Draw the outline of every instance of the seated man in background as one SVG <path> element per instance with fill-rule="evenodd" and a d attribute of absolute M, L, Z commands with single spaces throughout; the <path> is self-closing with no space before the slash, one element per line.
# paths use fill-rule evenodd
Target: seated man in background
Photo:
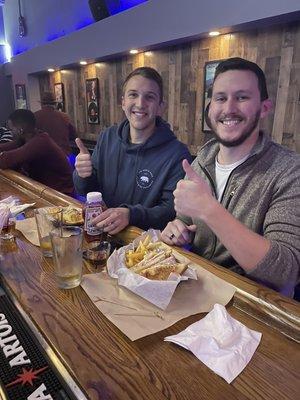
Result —
<path fill-rule="evenodd" d="M 0 127 L 0 143 L 6 143 L 12 141 L 13 139 L 11 131 L 4 127 Z"/>
<path fill-rule="evenodd" d="M 8 123 L 15 139 L 12 142 L 0 144 L 0 168 L 5 169 L 14 169 L 24 173 L 33 179 L 63 193 L 71 195 L 73 193 L 72 170 L 64 153 L 50 137 L 47 133 L 38 131 L 35 127 L 35 118 L 33 113 L 28 110 L 20 109 L 15 111 L 9 116 Z"/>
<path fill-rule="evenodd" d="M 270 112 L 271 104 L 268 95 L 264 73 L 255 63 L 239 58 L 233 58 L 222 62 L 217 67 L 213 84 L 212 97 L 208 113 L 208 123 L 216 137 L 201 148 L 191 167 L 187 161 L 182 162 L 187 178 L 179 182 L 174 193 L 177 218 L 168 224 L 162 234 L 162 238 L 167 244 L 182 245 L 192 242 L 193 251 L 204 257 L 269 286 L 291 297 L 299 277 L 300 251 L 300 156 L 294 152 L 275 143 L 259 129 L 260 121 Z"/>
<path fill-rule="evenodd" d="M 163 87 L 162 78 L 156 70 L 148 67 L 141 67 L 131 72 L 124 82 L 123 87 L 122 107 L 127 119 L 118 126 L 114 125 L 101 133 L 93 153 L 92 157 L 79 139 L 75 139 L 80 151 L 75 163 L 74 180 L 76 190 L 81 194 L 85 194 L 90 191 L 101 190 L 105 203 L 110 208 L 94 220 L 98 227 L 104 227 L 104 231 L 114 234 L 120 231 L 130 224 L 145 229 L 151 227 L 161 229 L 171 220 L 175 217 L 173 201 L 173 194 L 177 181 L 185 175 L 180 162 L 185 158 L 190 159 L 190 155 L 186 146 L 177 140 L 169 125 L 160 118 L 163 106 Z"/>
<path fill-rule="evenodd" d="M 51 92 L 44 92 L 41 98 L 41 102 L 42 106 L 41 110 L 35 112 L 36 124 L 37 129 L 47 132 L 57 145 L 62 148 L 62 149 L 67 156 L 71 153 L 70 140 L 74 140 L 76 137 L 76 132 L 75 128 L 72 124 L 69 117 L 66 113 L 59 111 L 55 109 L 57 103 L 54 94 Z"/>

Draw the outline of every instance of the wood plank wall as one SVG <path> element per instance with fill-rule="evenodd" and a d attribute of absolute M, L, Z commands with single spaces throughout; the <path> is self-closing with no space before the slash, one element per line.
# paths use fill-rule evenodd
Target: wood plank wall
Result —
<path fill-rule="evenodd" d="M 225 59 L 229 57 L 239 56 L 258 63 L 266 73 L 269 93 L 274 105 L 273 111 L 263 124 L 263 128 L 272 135 L 274 140 L 300 153 L 300 22 L 291 24 L 279 25 L 266 29 L 255 30 L 224 35 L 217 37 L 197 40 L 184 44 L 135 55 L 129 55 L 119 59 L 88 65 L 75 69 L 56 72 L 50 75 L 40 75 L 40 91 L 52 89 L 54 83 L 63 82 L 65 87 L 66 111 L 75 123 L 80 137 L 91 140 L 96 140 L 98 133 L 105 128 L 113 124 L 117 124 L 125 117 L 121 108 L 121 94 L 122 81 L 130 71 L 139 66 L 150 66 L 155 68 L 161 73 L 164 83 L 164 98 L 167 105 L 163 117 L 168 120 L 178 138 L 189 146 L 192 153 L 196 154 L 197 148 L 210 138 L 210 133 L 202 132 L 203 73 L 204 65 L 207 61 Z M 99 78 L 100 100 L 100 125 L 88 125 L 86 115 L 85 78 Z"/>

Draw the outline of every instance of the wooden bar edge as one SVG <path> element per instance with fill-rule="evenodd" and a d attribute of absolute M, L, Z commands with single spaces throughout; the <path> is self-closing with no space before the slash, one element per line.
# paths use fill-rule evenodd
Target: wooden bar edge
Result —
<path fill-rule="evenodd" d="M 267 324 L 297 342 L 300 342 L 300 322 L 299 303 L 259 284 L 245 277 L 239 275 L 223 267 L 217 265 L 195 254 L 176 247 L 176 250 L 194 262 L 220 278 L 236 287 L 236 292 L 233 299 L 234 305 L 242 311 Z M 52 204 L 64 206 L 71 204 L 78 207 L 83 206 L 79 201 L 37 182 L 17 172 L 9 170 L 0 170 L 0 175 L 5 179 L 20 187 L 24 190 L 29 191 Z M 142 233 L 142 230 L 136 227 L 130 226 L 115 236 L 120 239 L 125 243 L 129 243 Z"/>

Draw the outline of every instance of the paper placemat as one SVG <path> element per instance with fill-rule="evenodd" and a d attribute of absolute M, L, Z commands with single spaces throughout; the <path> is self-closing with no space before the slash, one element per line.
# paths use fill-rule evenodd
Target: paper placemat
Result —
<path fill-rule="evenodd" d="M 178 286 L 167 309 L 164 311 L 126 289 L 126 288 L 117 285 L 117 280 L 109 277 L 106 272 L 95 274 L 84 275 L 81 285 L 91 299 L 100 311 L 128 337 L 132 340 L 136 340 L 143 337 L 165 329 L 180 320 L 191 315 L 210 311 L 216 302 L 225 306 L 231 299 L 236 291 L 235 287 L 210 273 L 203 268 L 198 266 L 197 270 L 198 280 L 190 280 L 181 282 Z"/>
<path fill-rule="evenodd" d="M 37 246 L 39 246 L 40 245 L 38 237 L 36 222 L 34 217 L 30 218 L 27 218 L 23 220 L 17 220 L 16 223 L 16 229 L 20 231 L 28 241 Z"/>

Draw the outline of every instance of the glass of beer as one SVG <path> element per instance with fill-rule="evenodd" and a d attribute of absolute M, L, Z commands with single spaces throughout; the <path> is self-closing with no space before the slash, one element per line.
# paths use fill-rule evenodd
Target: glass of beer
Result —
<path fill-rule="evenodd" d="M 62 226 L 52 230 L 50 234 L 54 258 L 54 271 L 58 287 L 65 289 L 74 288 L 80 284 L 82 275 L 82 248 L 83 232 L 82 228 L 75 226 Z"/>

